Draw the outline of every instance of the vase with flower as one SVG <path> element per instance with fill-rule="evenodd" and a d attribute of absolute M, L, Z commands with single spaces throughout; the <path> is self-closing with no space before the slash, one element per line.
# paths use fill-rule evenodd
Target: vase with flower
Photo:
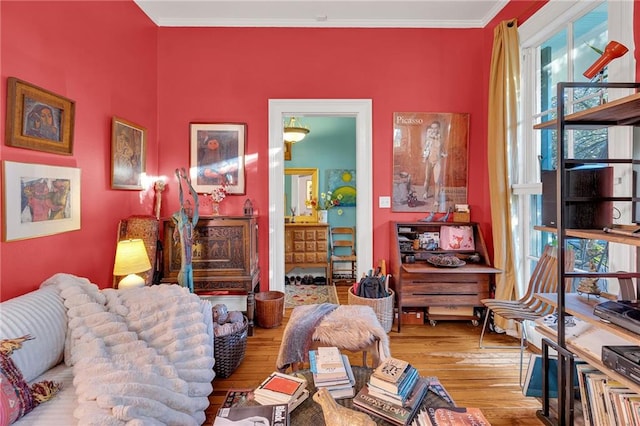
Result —
<path fill-rule="evenodd" d="M 216 216 L 220 214 L 220 203 L 224 200 L 227 195 L 226 185 L 222 185 L 220 186 L 216 186 L 212 191 L 210 195 L 211 200 L 212 204 L 212 213 Z"/>
<path fill-rule="evenodd" d="M 328 211 L 334 207 L 339 206 L 342 198 L 342 194 L 334 195 L 331 190 L 326 192 L 322 192 L 319 199 L 313 198 L 310 203 L 312 208 L 316 210 L 318 214 L 318 221 L 321 223 L 328 223 Z"/>

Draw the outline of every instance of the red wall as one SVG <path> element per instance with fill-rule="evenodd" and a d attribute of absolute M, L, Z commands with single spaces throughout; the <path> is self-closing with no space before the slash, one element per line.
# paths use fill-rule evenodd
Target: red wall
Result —
<path fill-rule="evenodd" d="M 0 242 L 0 301 L 34 289 L 46 278 L 59 271 L 85 276 L 102 287 L 110 285 L 118 219 L 134 214 L 151 214 L 153 197 L 151 192 L 110 190 L 110 120 L 115 114 L 148 128 L 147 173 L 169 177 L 169 186 L 164 195 L 162 214 L 166 217 L 178 207 L 174 168 L 189 165 L 189 122 L 246 122 L 248 127 L 247 195 L 226 198 L 224 211 L 241 213 L 244 200 L 251 197 L 260 216 L 260 258 L 263 289 L 268 287 L 268 99 L 303 98 L 365 98 L 373 100 L 374 198 L 391 194 L 392 148 L 392 113 L 397 111 L 462 112 L 471 113 L 469 181 L 469 198 L 474 220 L 480 222 L 490 244 L 490 217 L 486 157 L 487 81 L 494 26 L 503 19 L 529 17 L 544 1 L 513 1 L 485 29 L 304 29 L 262 28 L 158 28 L 131 2 L 0 2 L 2 100 L 7 77 L 15 76 L 76 100 L 75 153 L 70 157 L 0 146 L 1 159 L 77 167 L 82 169 L 82 230 L 16 242 Z M 392 220 L 413 220 L 424 216 L 374 208 L 374 259 L 388 258 L 389 246 L 388 222 Z M 294 52 L 303 58 L 298 65 L 287 64 Z"/>
<path fill-rule="evenodd" d="M 116 115 L 148 128 L 147 172 L 153 174 L 157 171 L 158 156 L 157 127 L 157 28 L 133 2 L 23 2 L 1 1 L 1 10 L 1 132 L 3 136 L 6 104 L 6 82 L 8 77 L 14 76 L 74 100 L 76 104 L 74 149 L 71 157 L 0 145 L 0 157 L 4 160 L 81 168 L 81 230 L 32 239 L 0 243 L 0 299 L 4 300 L 37 288 L 43 280 L 57 272 L 66 272 L 86 277 L 103 287 L 111 285 L 118 219 L 134 214 L 151 214 L 153 200 L 147 192 L 110 190 L 110 161 L 111 119 Z M 15 208 L 15 203 L 9 203 L 1 208 Z"/>

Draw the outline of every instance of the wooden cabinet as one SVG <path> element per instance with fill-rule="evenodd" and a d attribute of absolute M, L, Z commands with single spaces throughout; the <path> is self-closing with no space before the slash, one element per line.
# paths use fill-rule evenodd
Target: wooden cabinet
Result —
<path fill-rule="evenodd" d="M 196 228 L 192 249 L 193 256 L 192 260 L 194 287 L 195 294 L 203 294 L 213 291 L 243 292 L 247 294 L 247 316 L 249 323 L 249 335 L 253 334 L 253 322 L 255 306 L 254 291 L 259 285 L 258 242 L 258 233 L 257 218 L 250 216 L 216 216 L 212 217 L 201 217 Z M 181 247 L 179 238 L 174 240 L 175 222 L 168 218 L 164 222 L 164 271 L 162 283 L 177 283 L 177 277 L 181 267 Z"/>
<path fill-rule="evenodd" d="M 570 91 L 577 90 L 604 88 L 602 89 L 640 88 L 640 83 L 558 83 L 556 119 L 538 124 L 534 128 L 541 129 L 557 130 L 556 148 L 558 153 L 558 161 L 556 175 L 559 190 L 556 195 L 557 211 L 557 228 L 535 227 L 540 230 L 557 233 L 557 241 L 559 249 L 558 275 L 561 282 L 568 278 L 597 277 L 640 277 L 640 273 L 601 273 L 574 271 L 565 271 L 563 267 L 564 253 L 567 249 L 567 239 L 572 238 L 599 240 L 635 246 L 637 253 L 640 246 L 640 239 L 628 231 L 629 236 L 621 235 L 627 232 L 624 227 L 615 229 L 611 232 L 606 232 L 602 229 L 568 229 L 571 203 L 594 204 L 611 201 L 632 203 L 633 210 L 637 209 L 638 195 L 622 194 L 627 196 L 610 197 L 594 196 L 576 199 L 570 195 L 567 170 L 581 164 L 631 164 L 633 175 L 637 174 L 636 166 L 638 158 L 592 158 L 584 159 L 569 158 L 565 151 L 571 131 L 583 131 L 600 129 L 613 126 L 627 125 L 636 126 L 640 125 L 640 94 L 635 94 L 608 102 L 576 113 L 565 114 L 565 100 L 571 98 Z M 558 421 L 562 424 L 572 424 L 574 411 L 573 390 L 571 378 L 575 356 L 579 357 L 613 378 L 620 381 L 637 392 L 640 387 L 632 380 L 606 367 L 602 362 L 600 353 L 592 353 L 574 345 L 566 338 L 564 328 L 560 327 L 555 335 L 545 335 L 543 342 L 543 352 L 553 349 L 559 352 L 559 373 L 565 386 L 559 388 L 559 401 L 569 401 L 558 405 Z M 582 319 L 608 333 L 620 335 L 629 340 L 629 344 L 640 345 L 640 337 L 617 326 L 603 322 L 593 315 L 593 304 L 586 297 L 575 294 L 564 294 L 563 286 L 559 286 L 557 294 L 536 296 L 557 306 L 559 324 L 564 324 L 566 315 L 572 315 Z M 538 414 L 541 419 L 548 423 L 551 419 L 548 397 L 544 402 L 543 409 Z M 610 139 L 608 143 L 613 145 L 616 140 Z"/>
<path fill-rule="evenodd" d="M 328 245 L 329 244 L 328 231 L 328 224 L 318 223 L 309 224 L 305 223 L 290 223 L 285 225 L 285 272 L 287 273 L 296 268 L 324 268 L 327 281 L 329 285 L 329 278 Z"/>
<path fill-rule="evenodd" d="M 477 326 L 480 315 L 481 299 L 490 297 L 490 290 L 494 283 L 495 274 L 501 272 L 490 265 L 485 243 L 477 223 L 431 222 L 391 222 L 392 239 L 389 271 L 392 276 L 390 284 L 396 293 L 398 312 L 403 312 L 403 308 L 414 307 L 427 308 L 427 317 L 433 326 L 439 319 L 472 320 Z M 445 230 L 444 235 L 454 229 L 467 231 L 467 246 L 463 249 L 440 249 L 441 242 L 436 242 L 443 233 L 443 228 L 450 228 Z M 433 266 L 434 256 L 453 256 L 465 265 L 460 266 Z M 398 332 L 401 328 L 401 315 L 398 315 Z M 437 308 L 450 308 L 450 315 L 446 310 Z M 430 314 L 428 308 L 433 308 Z"/>

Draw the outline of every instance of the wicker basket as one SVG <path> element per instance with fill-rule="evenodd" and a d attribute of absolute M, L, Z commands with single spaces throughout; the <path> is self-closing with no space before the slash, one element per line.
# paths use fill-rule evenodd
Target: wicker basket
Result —
<path fill-rule="evenodd" d="M 243 328 L 234 333 L 222 336 L 216 336 L 214 339 L 214 356 L 215 360 L 214 369 L 216 376 L 223 378 L 227 378 L 239 367 L 245 356 L 247 342 L 248 324 L 248 319 L 244 315 L 244 324 Z"/>
<path fill-rule="evenodd" d="M 365 298 L 358 296 L 353 293 L 355 287 L 351 286 L 348 291 L 348 305 L 363 305 L 370 306 L 374 311 L 385 332 L 389 333 L 393 325 L 394 313 L 394 298 L 395 294 L 392 289 L 388 289 L 389 296 L 381 298 Z"/>
<path fill-rule="evenodd" d="M 255 294 L 255 309 L 258 326 L 265 328 L 273 328 L 281 325 L 283 317 L 285 293 L 277 291 L 268 291 Z"/>

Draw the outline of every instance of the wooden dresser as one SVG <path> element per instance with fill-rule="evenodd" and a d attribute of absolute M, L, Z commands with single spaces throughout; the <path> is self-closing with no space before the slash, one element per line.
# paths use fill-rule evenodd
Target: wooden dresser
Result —
<path fill-rule="evenodd" d="M 491 266 L 482 233 L 476 223 L 433 222 L 415 222 L 409 223 L 391 222 L 391 253 L 390 260 L 391 286 L 396 292 L 398 312 L 398 331 L 400 331 L 402 314 L 404 307 L 427 308 L 427 317 L 433 326 L 437 320 L 471 320 L 476 326 L 481 316 L 479 310 L 482 306 L 481 299 L 490 297 L 490 290 L 494 286 L 495 274 L 502 272 Z M 421 236 L 434 235 L 439 239 L 447 227 L 462 227 L 468 229 L 472 234 L 473 243 L 466 249 L 443 249 L 441 239 L 431 247 L 421 247 L 419 243 Z M 454 267 L 438 267 L 429 262 L 432 256 L 454 256 L 462 260 L 464 266 Z"/>
<path fill-rule="evenodd" d="M 259 286 L 258 235 L 257 217 L 251 216 L 212 216 L 210 217 L 200 217 L 194 238 L 192 264 L 195 293 L 204 295 L 208 292 L 222 292 L 227 291 L 231 294 L 240 292 L 247 295 L 247 318 L 249 322 L 249 335 L 253 335 L 253 323 L 255 307 L 254 291 Z M 163 222 L 164 256 L 164 266 L 163 283 L 177 283 L 177 277 L 181 267 L 181 248 L 180 241 L 174 241 L 175 221 L 166 218 Z"/>
<path fill-rule="evenodd" d="M 329 241 L 328 236 L 329 225 L 324 223 L 289 223 L 285 225 L 285 272 L 287 273 L 296 268 L 324 268 L 328 285 L 330 280 L 329 273 L 328 250 Z"/>

